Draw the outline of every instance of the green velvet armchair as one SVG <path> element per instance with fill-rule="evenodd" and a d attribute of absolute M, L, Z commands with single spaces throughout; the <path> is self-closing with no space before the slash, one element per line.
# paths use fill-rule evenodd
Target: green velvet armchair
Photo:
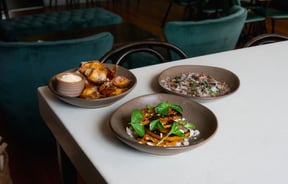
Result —
<path fill-rule="evenodd" d="M 113 43 L 113 37 L 111 33 L 104 32 L 91 36 L 77 39 L 48 42 L 0 42 L 0 66 L 1 70 L 0 75 L 0 111 L 4 114 L 5 125 L 9 133 L 18 141 L 34 143 L 54 143 L 53 138 L 40 116 L 38 109 L 37 88 L 40 86 L 46 85 L 51 77 L 58 73 L 78 66 L 81 61 L 94 60 L 100 59 L 102 56 L 112 49 Z"/>
<path fill-rule="evenodd" d="M 200 21 L 179 21 L 167 22 L 164 27 L 164 34 L 166 38 L 167 42 L 171 43 L 177 46 L 181 49 L 190 57 L 200 56 L 202 55 L 220 52 L 234 49 L 235 48 L 239 38 L 245 22 L 247 15 L 247 11 L 243 8 L 235 5 L 231 9 L 229 15 L 223 17 L 212 19 L 208 19 Z"/>

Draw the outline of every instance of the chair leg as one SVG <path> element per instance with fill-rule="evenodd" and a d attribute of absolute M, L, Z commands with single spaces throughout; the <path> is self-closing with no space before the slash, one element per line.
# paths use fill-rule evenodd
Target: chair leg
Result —
<path fill-rule="evenodd" d="M 70 5 L 70 0 L 66 0 L 66 7 L 69 7 Z"/>
<path fill-rule="evenodd" d="M 86 0 L 86 3 L 85 4 L 87 8 L 90 7 L 94 7 L 94 6 L 96 2 L 93 1 L 95 0 Z M 80 0 L 78 0 L 79 4 L 80 7 Z"/>
<path fill-rule="evenodd" d="M 53 7 L 57 8 L 58 6 L 57 7 L 58 3 L 57 0 L 49 0 L 49 8 L 52 9 Z"/>
<path fill-rule="evenodd" d="M 75 0 L 75 7 L 79 8 L 80 6 L 80 0 Z"/>
<path fill-rule="evenodd" d="M 76 6 L 76 8 L 80 7 L 80 0 L 66 0 L 66 6 L 69 7 L 75 8 Z"/>
<path fill-rule="evenodd" d="M 2 10 L 4 13 L 5 19 L 9 19 L 10 18 L 9 15 L 8 8 L 6 2 L 6 0 L 2 0 L 0 5 L 1 11 L 1 15 L 0 19 L 2 19 Z"/>
<path fill-rule="evenodd" d="M 261 21 L 261 28 L 260 26 L 261 30 L 263 30 L 263 33 L 267 33 L 266 22 L 267 21 L 263 21 L 262 23 Z"/>
<path fill-rule="evenodd" d="M 140 1 L 141 0 L 137 0 L 137 8 L 136 6 L 137 10 L 139 9 Z"/>
<path fill-rule="evenodd" d="M 186 18 L 189 17 L 190 11 L 189 13 L 190 9 L 189 11 L 189 6 L 186 6 L 184 10 L 184 12 L 182 20 L 188 19 Z"/>
<path fill-rule="evenodd" d="M 271 19 L 272 31 L 272 33 L 275 33 L 275 20 L 273 19 Z"/>
<path fill-rule="evenodd" d="M 124 2 L 127 9 L 128 10 L 130 10 L 130 0 L 125 0 L 125 2 Z"/>
<path fill-rule="evenodd" d="M 265 26 L 265 21 L 260 21 L 256 22 L 246 23 L 244 26 L 244 28 L 242 32 L 242 39 L 248 40 L 255 36 L 258 36 L 256 35 L 267 33 L 266 24 Z"/>
<path fill-rule="evenodd" d="M 167 9 L 164 17 L 162 22 L 161 27 L 164 27 L 165 24 L 169 14 L 170 10 L 172 6 L 172 2 L 170 2 Z"/>
<path fill-rule="evenodd" d="M 106 0 L 106 8 L 109 8 L 110 6 L 110 1 L 112 0 Z M 112 3 L 113 5 L 113 2 Z"/>
<path fill-rule="evenodd" d="M 243 42 L 245 42 L 249 40 L 250 38 L 251 27 L 252 27 L 251 23 L 246 23 L 244 26 L 240 36 L 240 40 Z"/>

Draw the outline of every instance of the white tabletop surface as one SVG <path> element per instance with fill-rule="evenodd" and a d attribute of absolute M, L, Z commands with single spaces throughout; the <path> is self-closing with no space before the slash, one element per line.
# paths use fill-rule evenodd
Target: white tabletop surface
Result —
<path fill-rule="evenodd" d="M 201 184 L 269 184 L 273 183 L 288 184 L 288 97 L 287 93 L 288 89 L 287 77 L 288 71 L 288 41 L 279 43 L 237 50 L 156 65 L 130 70 L 136 75 L 138 82 L 136 87 L 130 94 L 111 106 L 98 109 L 84 109 L 65 104 L 54 97 L 46 86 L 38 87 L 40 110 L 47 124 L 79 172 L 87 183 L 93 183 L 103 181 L 113 184 L 140 184 L 163 183 L 167 184 L 174 183 L 190 184 L 194 183 Z M 127 146 L 114 137 L 108 125 L 108 118 L 114 110 L 126 101 L 140 95 L 160 92 L 156 82 L 158 73 L 170 66 L 191 64 L 215 66 L 224 68 L 233 72 L 239 77 L 241 84 L 237 92 L 227 97 L 202 104 L 214 112 L 218 120 L 218 129 L 215 135 L 208 142 L 193 150 L 181 154 L 170 156 L 157 156 L 137 151 Z M 70 134 L 69 139 L 64 135 Z M 75 143 L 73 148 L 71 141 Z M 77 148 L 81 151 L 73 151 Z"/>

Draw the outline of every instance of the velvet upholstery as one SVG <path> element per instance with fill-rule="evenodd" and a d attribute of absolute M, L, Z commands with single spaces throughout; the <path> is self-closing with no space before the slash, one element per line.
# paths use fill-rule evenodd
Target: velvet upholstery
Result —
<path fill-rule="evenodd" d="M 38 111 L 37 88 L 40 86 L 46 85 L 51 77 L 58 73 L 78 66 L 81 61 L 100 59 L 104 54 L 112 49 L 113 43 L 113 38 L 112 34 L 106 32 L 93 35 L 88 37 L 71 40 L 66 40 L 51 42 L 0 42 L 0 66 L 1 70 L 0 75 L 0 111 L 2 111 L 5 117 L 5 123 L 11 135 L 15 136 L 16 139 L 20 141 L 28 141 L 32 143 L 49 142 L 53 140 Z"/>
<path fill-rule="evenodd" d="M 0 20 L 0 31 L 1 39 L 7 41 L 17 41 L 19 38 L 35 34 L 40 34 L 50 32 L 63 31 L 71 29 L 93 27 L 106 25 L 117 24 L 122 22 L 122 18 L 118 15 L 112 12 L 108 11 L 104 9 L 95 7 L 95 8 L 82 9 L 78 9 L 62 11 L 46 13 L 22 16 L 4 20 Z"/>
<path fill-rule="evenodd" d="M 247 15 L 247 11 L 243 8 L 235 5 L 230 10 L 231 14 L 227 16 L 213 19 L 208 19 L 200 21 L 179 21 L 167 22 L 164 27 L 164 34 L 167 41 L 177 46 L 183 50 L 189 57 L 193 57 L 208 54 L 231 50 L 235 48 L 239 38 L 245 22 Z"/>

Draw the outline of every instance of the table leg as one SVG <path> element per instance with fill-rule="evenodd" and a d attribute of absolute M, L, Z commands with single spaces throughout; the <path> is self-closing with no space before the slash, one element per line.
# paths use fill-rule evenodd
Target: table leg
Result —
<path fill-rule="evenodd" d="M 56 143 L 57 149 L 58 164 L 60 172 L 60 176 L 61 182 L 63 184 L 77 184 L 77 174 L 76 170 L 71 162 L 61 147 L 58 143 Z"/>

